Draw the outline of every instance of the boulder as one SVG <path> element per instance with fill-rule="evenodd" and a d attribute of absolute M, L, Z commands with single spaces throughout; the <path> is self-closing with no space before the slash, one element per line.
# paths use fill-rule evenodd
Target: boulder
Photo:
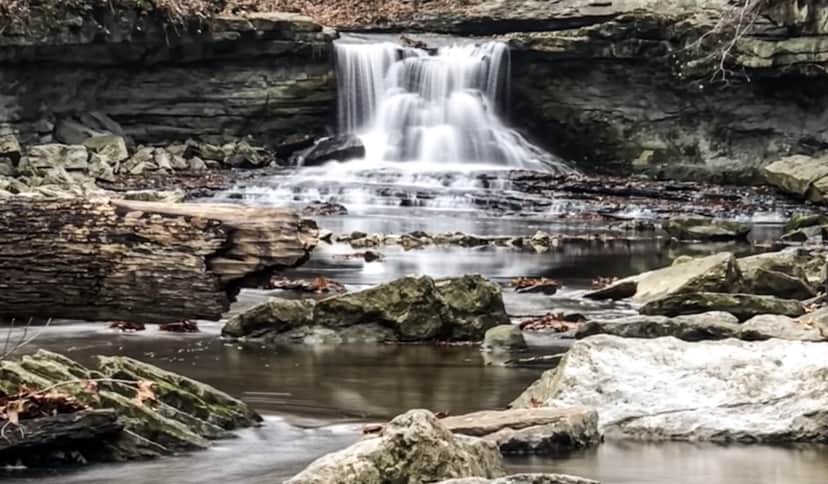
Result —
<path fill-rule="evenodd" d="M 527 348 L 522 331 L 519 326 L 510 324 L 496 326 L 486 331 L 482 345 L 482 349 L 490 351 L 505 351 L 522 350 Z"/>
<path fill-rule="evenodd" d="M 754 317 L 745 322 L 741 327 L 741 338 L 747 340 L 759 341 L 774 338 L 797 341 L 824 341 L 828 340 L 828 333 L 812 324 L 808 325 L 805 321 L 793 319 L 786 316 L 763 314 Z"/>
<path fill-rule="evenodd" d="M 8 159 L 12 165 L 16 165 L 19 161 L 22 155 L 22 150 L 17 138 L 13 135 L 2 135 L 0 138 L 0 159 Z"/>
<path fill-rule="evenodd" d="M 634 301 L 640 303 L 645 303 L 674 294 L 702 291 L 720 291 L 725 292 L 741 284 L 741 276 L 735 259 L 732 253 L 724 252 L 705 257 L 632 276 L 613 283 L 600 290 L 587 293 L 585 297 L 593 299 L 619 299 L 624 295 L 631 293 L 634 285 L 635 291 L 632 296 Z"/>
<path fill-rule="evenodd" d="M 545 474 L 533 473 L 531 474 L 517 474 L 499 478 L 489 479 L 476 477 L 470 478 L 453 479 L 442 481 L 435 484 L 601 484 L 597 481 L 591 480 L 575 476 L 560 474 Z"/>
<path fill-rule="evenodd" d="M 670 218 L 663 223 L 663 229 L 670 235 L 680 240 L 709 240 L 714 241 L 743 239 L 747 236 L 751 229 L 749 224 L 731 221 L 720 220 L 709 217 L 691 216 L 679 216 Z"/>
<path fill-rule="evenodd" d="M 283 332 L 300 326 L 312 324 L 315 301 L 307 299 L 297 300 L 274 298 L 236 315 L 229 319 L 222 329 L 222 336 L 233 337 L 256 336 L 268 332 Z"/>
<path fill-rule="evenodd" d="M 72 145 L 79 145 L 89 138 L 106 134 L 105 132 L 93 129 L 75 120 L 66 118 L 58 121 L 54 130 L 54 138 L 59 142 Z"/>
<path fill-rule="evenodd" d="M 736 294 L 712 292 L 696 292 L 690 293 L 675 294 L 651 301 L 640 308 L 641 314 L 652 315 L 676 316 L 714 311 L 721 311 L 730 313 L 737 317 L 741 322 L 760 314 L 773 314 L 797 317 L 805 314 L 805 309 L 799 301 L 768 296 L 748 294 Z"/>
<path fill-rule="evenodd" d="M 469 414 L 444 418 L 440 422 L 454 433 L 484 438 L 496 443 L 503 454 L 552 454 L 595 446 L 603 440 L 598 430 L 598 414 L 593 410 L 582 408 L 530 408 L 495 411 L 482 411 Z"/>
<path fill-rule="evenodd" d="M 480 340 L 488 329 L 501 324 L 509 324 L 509 318 L 506 313 L 501 290 L 498 285 L 479 275 L 466 275 L 462 276 L 438 279 L 434 282 L 439 297 L 447 307 L 447 324 L 451 339 L 461 339 Z"/>
<path fill-rule="evenodd" d="M 812 297 L 817 293 L 810 283 L 805 268 L 815 260 L 818 265 L 824 265 L 824 257 L 815 255 L 800 249 L 794 248 L 780 251 L 739 258 L 737 262 L 742 278 L 744 292 L 763 295 L 771 295 L 784 298 L 799 299 L 806 299 Z"/>
<path fill-rule="evenodd" d="M 88 170 L 88 150 L 83 146 L 56 144 L 48 144 L 46 145 L 38 145 L 30 147 L 26 158 L 26 168 L 30 168 L 37 172 L 41 172 L 55 168 L 62 168 L 68 170 Z"/>
<path fill-rule="evenodd" d="M 318 302 L 314 310 L 314 324 L 334 328 L 338 328 L 370 323 L 376 323 L 392 328 L 402 341 L 415 341 L 439 339 L 482 339 L 488 329 L 499 324 L 509 324 L 509 319 L 505 312 L 500 287 L 480 276 L 467 276 L 435 280 L 426 276 L 416 277 L 406 277 L 362 291 L 329 297 Z"/>
<path fill-rule="evenodd" d="M 794 213 L 784 227 L 784 232 L 789 232 L 808 227 L 817 226 L 828 225 L 828 216 L 822 214 L 810 213 Z"/>
<path fill-rule="evenodd" d="M 482 439 L 453 434 L 428 410 L 412 410 L 395 418 L 383 428 L 378 436 L 367 438 L 341 451 L 326 455 L 316 460 L 296 476 L 288 480 L 285 484 L 389 484 L 417 484 L 454 478 L 473 477 L 494 478 L 504 474 L 501 456 L 496 444 Z"/>
<path fill-rule="evenodd" d="M 95 179 L 110 182 L 116 182 L 115 169 L 108 163 L 107 159 L 96 153 L 90 156 L 88 168 L 88 174 Z"/>
<path fill-rule="evenodd" d="M 580 339 L 599 334 L 605 334 L 628 338 L 656 338 L 670 336 L 686 341 L 720 340 L 740 336 L 740 327 L 738 319 L 731 314 L 723 312 L 707 312 L 707 313 L 669 318 L 662 316 L 633 316 L 615 319 L 586 321 L 578 328 L 575 338 Z"/>
<path fill-rule="evenodd" d="M 343 161 L 357 158 L 361 158 L 365 156 L 365 148 L 360 138 L 353 134 L 342 134 L 334 136 L 323 138 L 319 140 L 312 146 L 297 156 L 296 164 L 300 166 L 316 166 L 332 160 Z"/>
<path fill-rule="evenodd" d="M 207 448 L 210 440 L 228 437 L 227 431 L 256 424 L 262 419 L 244 403 L 210 386 L 196 381 L 126 357 L 99 357 L 97 369 L 89 369 L 66 357 L 39 349 L 35 354 L 24 356 L 18 360 L 5 360 L 0 363 L 0 395 L 14 397 L 22 387 L 33 390 L 51 388 L 74 399 L 87 410 L 115 412 L 119 423 L 117 430 L 77 446 L 71 441 L 42 442 L 39 448 L 27 448 L 24 454 L 14 454 L 19 462 L 50 466 L 55 463 L 42 458 L 56 453 L 75 455 L 83 461 L 131 460 Z M 6 448 L 0 455 L 0 463 L 10 454 Z M 77 432 L 85 431 L 76 427 Z"/>
<path fill-rule="evenodd" d="M 129 154 L 126 141 L 123 137 L 114 135 L 100 135 L 86 139 L 82 144 L 90 151 L 97 154 L 103 161 L 115 168 L 119 163 L 128 159 Z"/>
<path fill-rule="evenodd" d="M 767 165 L 764 169 L 764 175 L 767 182 L 785 192 L 804 198 L 814 182 L 828 176 L 828 160 L 821 158 L 814 158 L 803 155 L 793 155 Z"/>
<path fill-rule="evenodd" d="M 513 403 L 513 407 L 526 408 L 541 405 L 555 408 L 581 406 L 595 408 L 600 416 L 599 428 L 607 438 L 627 438 L 643 440 L 706 440 L 728 442 L 828 442 L 828 344 L 773 339 L 761 342 L 747 342 L 733 339 L 705 342 L 684 342 L 674 338 L 629 339 L 600 335 L 576 341 L 557 369 L 548 371 Z"/>
<path fill-rule="evenodd" d="M 781 236 L 781 240 L 786 242 L 822 244 L 826 237 L 826 226 L 811 226 L 797 229 L 785 233 Z"/>
<path fill-rule="evenodd" d="M 825 203 L 828 199 L 828 177 L 822 177 L 813 182 L 811 186 L 806 195 L 809 200 L 816 203 Z"/>

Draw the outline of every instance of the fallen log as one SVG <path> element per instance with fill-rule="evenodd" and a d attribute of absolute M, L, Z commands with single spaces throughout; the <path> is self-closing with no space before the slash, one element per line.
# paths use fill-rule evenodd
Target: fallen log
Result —
<path fill-rule="evenodd" d="M 114 200 L 35 200 L 16 197 L 0 203 L 0 318 L 58 318 L 131 321 L 148 323 L 195 319 L 218 320 L 228 309 L 241 287 L 255 286 L 269 279 L 275 270 L 299 265 L 304 262 L 317 242 L 317 225 L 289 210 L 213 204 L 179 204 Z"/>

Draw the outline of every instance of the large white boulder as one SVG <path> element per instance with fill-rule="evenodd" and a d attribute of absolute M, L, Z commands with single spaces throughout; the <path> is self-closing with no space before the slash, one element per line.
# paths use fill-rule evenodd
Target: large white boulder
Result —
<path fill-rule="evenodd" d="M 828 344 L 775 339 L 759 342 L 732 340 L 690 343 L 670 337 L 654 339 L 626 339 L 613 336 L 600 335 L 587 338 L 574 344 L 557 369 L 548 371 L 512 404 L 518 407 L 531 407 L 539 404 L 554 407 L 585 406 L 595 408 L 599 414 L 599 427 L 607 438 L 698 440 L 753 442 L 828 442 Z"/>

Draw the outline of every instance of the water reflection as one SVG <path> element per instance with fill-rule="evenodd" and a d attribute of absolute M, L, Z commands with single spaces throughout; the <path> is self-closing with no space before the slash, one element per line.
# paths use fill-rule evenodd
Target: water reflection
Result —
<path fill-rule="evenodd" d="M 507 461 L 511 472 L 557 472 L 578 475 L 598 480 L 605 484 L 822 484 L 828 481 L 828 447 L 818 446 L 774 447 L 766 446 L 720 446 L 712 444 L 670 443 L 607 442 L 594 450 L 576 453 L 557 459 L 533 457 L 511 458 Z"/>

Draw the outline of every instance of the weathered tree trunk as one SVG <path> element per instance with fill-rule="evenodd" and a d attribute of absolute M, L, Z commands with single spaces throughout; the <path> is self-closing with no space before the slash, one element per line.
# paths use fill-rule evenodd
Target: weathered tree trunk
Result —
<path fill-rule="evenodd" d="M 276 269 L 295 266 L 304 262 L 317 242 L 316 225 L 288 210 L 209 204 L 176 204 L 106 200 L 31 200 L 15 198 L 0 203 L 0 317 L 26 318 L 30 317 L 166 322 L 184 319 L 219 319 L 242 286 L 253 284 Z"/>

